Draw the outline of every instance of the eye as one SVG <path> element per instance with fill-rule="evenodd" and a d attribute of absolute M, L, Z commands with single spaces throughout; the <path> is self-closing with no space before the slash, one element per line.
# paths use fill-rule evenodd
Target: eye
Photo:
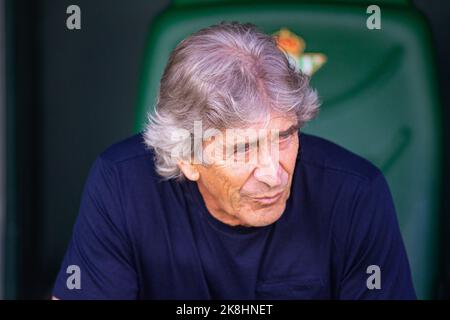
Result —
<path fill-rule="evenodd" d="M 280 146 L 282 146 L 286 145 L 291 141 L 294 134 L 295 133 L 288 133 L 290 134 L 286 134 L 279 137 L 279 142 Z"/>
<path fill-rule="evenodd" d="M 237 144 L 235 147 L 234 145 L 234 154 L 238 154 L 240 152 L 246 153 L 251 150 L 250 149 L 254 147 L 254 143 L 246 143 L 238 148 Z"/>

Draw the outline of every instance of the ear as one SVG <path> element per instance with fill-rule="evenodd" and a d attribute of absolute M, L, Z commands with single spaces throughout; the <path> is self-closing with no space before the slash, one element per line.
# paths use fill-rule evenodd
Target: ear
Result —
<path fill-rule="evenodd" d="M 187 178 L 192 181 L 196 181 L 199 179 L 200 175 L 198 170 L 196 166 L 190 163 L 183 160 L 178 161 L 178 165 L 180 169 L 186 177 Z"/>

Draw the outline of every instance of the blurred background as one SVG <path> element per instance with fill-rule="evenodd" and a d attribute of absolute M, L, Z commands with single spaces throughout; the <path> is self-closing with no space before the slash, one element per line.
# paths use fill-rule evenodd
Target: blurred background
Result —
<path fill-rule="evenodd" d="M 33 0 L 0 0 L 0 299 L 45 299 L 49 297 L 77 214 L 82 189 L 90 167 L 97 155 L 108 146 L 141 130 L 147 113 L 153 105 L 161 73 L 170 52 L 181 39 L 202 27 L 225 20 L 254 23 L 267 33 L 275 33 L 284 27 L 306 44 L 300 60 L 313 66 L 312 84 L 318 91 L 322 101 L 322 110 L 317 120 L 306 127 L 305 131 L 323 136 L 367 158 L 382 169 L 391 187 L 419 299 L 448 299 L 450 295 L 450 216 L 449 189 L 450 27 L 450 0 L 329 1 L 145 0 Z M 366 7 L 375 3 L 381 8 L 381 30 L 368 30 Z M 66 21 L 70 15 L 66 11 L 70 5 L 77 5 L 81 12 L 81 29 L 68 30 Z M 317 62 L 317 56 L 326 58 Z"/>

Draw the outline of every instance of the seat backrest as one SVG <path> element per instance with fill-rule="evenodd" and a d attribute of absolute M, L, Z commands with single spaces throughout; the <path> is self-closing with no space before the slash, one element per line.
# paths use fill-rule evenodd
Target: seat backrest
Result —
<path fill-rule="evenodd" d="M 382 30 L 370 30 L 366 27 L 367 5 L 334 3 L 328 5 L 300 4 L 282 4 L 275 2 L 247 5 L 236 4 L 226 5 L 206 4 L 193 6 L 171 7 L 153 24 L 148 38 L 140 85 L 136 119 L 136 132 L 142 129 L 148 112 L 154 107 L 161 74 L 171 51 L 183 38 L 204 27 L 224 21 L 252 22 L 270 35 L 284 27 L 303 38 L 306 44 L 305 52 L 318 52 L 327 56 L 327 61 L 312 77 L 312 86 L 318 90 L 322 103 L 321 111 L 317 119 L 306 126 L 304 130 L 335 142 L 368 159 L 383 170 L 391 189 L 412 270 L 415 287 L 419 298 L 432 298 L 437 267 L 437 240 L 441 163 L 441 132 L 432 53 L 427 28 L 421 16 L 407 6 L 382 6 Z"/>

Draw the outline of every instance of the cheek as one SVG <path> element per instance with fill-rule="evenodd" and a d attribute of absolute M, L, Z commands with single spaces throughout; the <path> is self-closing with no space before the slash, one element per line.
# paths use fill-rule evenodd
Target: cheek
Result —
<path fill-rule="evenodd" d="M 234 202 L 239 200 L 239 192 L 242 187 L 252 171 L 248 166 L 239 165 L 233 164 L 227 164 L 218 166 L 210 173 L 210 178 L 215 181 L 214 189 L 221 194 L 221 199 L 225 199 L 228 201 Z"/>
<path fill-rule="evenodd" d="M 295 138 L 295 139 L 287 149 L 280 152 L 280 163 L 283 168 L 290 174 L 292 174 L 295 168 L 298 152 L 299 144 L 298 137 Z"/>

